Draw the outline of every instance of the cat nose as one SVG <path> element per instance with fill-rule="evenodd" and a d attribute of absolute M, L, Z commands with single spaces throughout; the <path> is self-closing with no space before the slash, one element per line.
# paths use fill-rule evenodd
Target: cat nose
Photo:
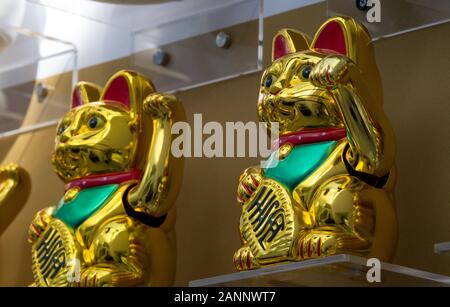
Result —
<path fill-rule="evenodd" d="M 60 135 L 59 140 L 60 142 L 64 143 L 68 141 L 70 137 L 66 134 L 68 133 L 64 133 Z"/>
<path fill-rule="evenodd" d="M 281 82 L 278 81 L 276 82 L 270 86 L 269 91 L 271 94 L 275 95 L 280 92 L 283 88 L 283 84 L 282 86 Z"/>

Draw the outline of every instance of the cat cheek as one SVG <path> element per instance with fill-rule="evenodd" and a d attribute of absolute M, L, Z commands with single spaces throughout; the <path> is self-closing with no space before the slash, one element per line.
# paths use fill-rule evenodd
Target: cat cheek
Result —
<path fill-rule="evenodd" d="M 258 105 L 263 105 L 266 99 L 266 95 L 264 93 L 260 93 L 259 97 L 258 98 Z"/>
<path fill-rule="evenodd" d="M 64 133 L 60 135 L 58 139 L 60 141 L 58 142 L 65 143 L 69 140 L 69 136 L 68 136 Z"/>

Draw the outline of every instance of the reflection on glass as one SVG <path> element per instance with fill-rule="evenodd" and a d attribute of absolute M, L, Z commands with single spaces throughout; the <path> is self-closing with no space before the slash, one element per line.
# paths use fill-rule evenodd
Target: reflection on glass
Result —
<path fill-rule="evenodd" d="M 15 40 L 0 52 L 0 139 L 54 124 L 67 109 L 71 86 L 76 80 L 76 50 L 72 44 L 51 38 L 23 29 L 1 25 L 0 29 L 7 29 L 7 33 L 14 33 Z"/>

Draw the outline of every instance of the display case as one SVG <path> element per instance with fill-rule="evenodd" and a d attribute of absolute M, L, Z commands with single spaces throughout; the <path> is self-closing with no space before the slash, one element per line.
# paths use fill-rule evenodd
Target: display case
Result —
<path fill-rule="evenodd" d="M 132 45 L 131 66 L 151 77 L 156 86 L 163 91 L 170 91 L 186 89 L 258 71 L 262 68 L 263 20 L 263 0 L 244 0 L 242 1 L 222 1 L 220 5 L 209 8 L 208 6 L 190 15 L 167 22 L 159 23 L 132 33 Z"/>
<path fill-rule="evenodd" d="M 4 47 L 0 52 L 0 138 L 11 137 L 23 133 L 28 132 L 55 124 L 68 109 L 70 98 L 70 88 L 77 80 L 77 55 L 76 48 L 72 44 L 21 28 L 13 28 L 2 24 L 1 29 L 13 38 Z"/>
<path fill-rule="evenodd" d="M 305 286 L 309 287 L 314 286 L 328 287 L 333 286 L 352 286 L 356 287 L 379 286 L 450 286 L 450 277 L 444 276 L 389 263 L 381 262 L 379 275 L 380 277 L 380 282 L 375 281 L 369 282 L 367 276 L 372 266 L 368 259 L 352 255 L 343 254 L 328 257 L 271 266 L 260 269 L 241 272 L 197 280 L 191 281 L 188 286 L 195 287 L 202 287 L 206 286 L 219 287 L 264 286 L 268 287 L 281 286 Z"/>
<path fill-rule="evenodd" d="M 79 49 L 80 58 L 79 63 L 81 68 L 103 62 L 125 59 L 127 68 L 137 70 L 152 79 L 158 89 L 169 92 L 198 86 L 261 70 L 263 34 L 263 0 L 227 0 L 221 1 L 199 0 L 143 2 L 137 5 L 129 2 L 124 2 L 119 5 L 100 1 L 64 2 L 52 0 L 29 0 L 29 8 L 37 13 L 45 15 L 47 19 L 53 23 L 64 21 L 69 29 L 64 32 L 52 28 L 48 30 L 57 37 L 64 37 L 74 42 Z M 80 29 L 89 28 L 90 39 L 86 40 L 78 33 Z"/>

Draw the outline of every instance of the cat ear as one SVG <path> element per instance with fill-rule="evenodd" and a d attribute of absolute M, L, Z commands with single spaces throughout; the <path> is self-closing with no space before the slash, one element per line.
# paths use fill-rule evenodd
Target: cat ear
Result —
<path fill-rule="evenodd" d="M 330 52 L 344 55 L 350 58 L 356 62 L 357 58 L 357 53 L 362 51 L 362 49 L 368 48 L 371 42 L 371 38 L 366 29 L 352 18 L 348 17 L 334 17 L 327 20 L 319 29 L 316 33 L 312 42 L 311 49 L 315 49 L 324 52 Z"/>
<path fill-rule="evenodd" d="M 312 49 L 316 49 L 326 51 L 330 51 L 344 55 L 348 56 L 348 45 L 345 28 L 345 24 L 339 19 L 335 18 L 331 18 L 322 25 L 316 33 L 314 37 L 312 45 Z"/>
<path fill-rule="evenodd" d="M 114 101 L 120 103 L 128 109 L 131 107 L 130 101 L 135 97 L 131 97 L 133 93 L 130 87 L 131 85 L 131 81 L 126 75 L 119 73 L 113 76 L 108 82 L 102 95 L 101 100 L 104 101 Z"/>
<path fill-rule="evenodd" d="M 99 101 L 100 97 L 101 88 L 95 84 L 86 82 L 78 82 L 75 86 L 72 92 L 71 105 L 72 109 L 84 104 L 95 101 Z"/>
<path fill-rule="evenodd" d="M 111 101 L 117 102 L 121 104 L 126 108 L 134 113 L 140 112 L 140 101 L 150 93 L 154 91 L 154 86 L 147 80 L 136 72 L 125 70 L 120 71 L 110 78 L 101 96 L 101 100 L 106 102 Z"/>
<path fill-rule="evenodd" d="M 286 55 L 301 51 L 309 49 L 308 39 L 306 35 L 301 32 L 291 29 L 282 29 L 278 31 L 273 40 L 272 57 L 272 61 L 273 61 Z"/>

